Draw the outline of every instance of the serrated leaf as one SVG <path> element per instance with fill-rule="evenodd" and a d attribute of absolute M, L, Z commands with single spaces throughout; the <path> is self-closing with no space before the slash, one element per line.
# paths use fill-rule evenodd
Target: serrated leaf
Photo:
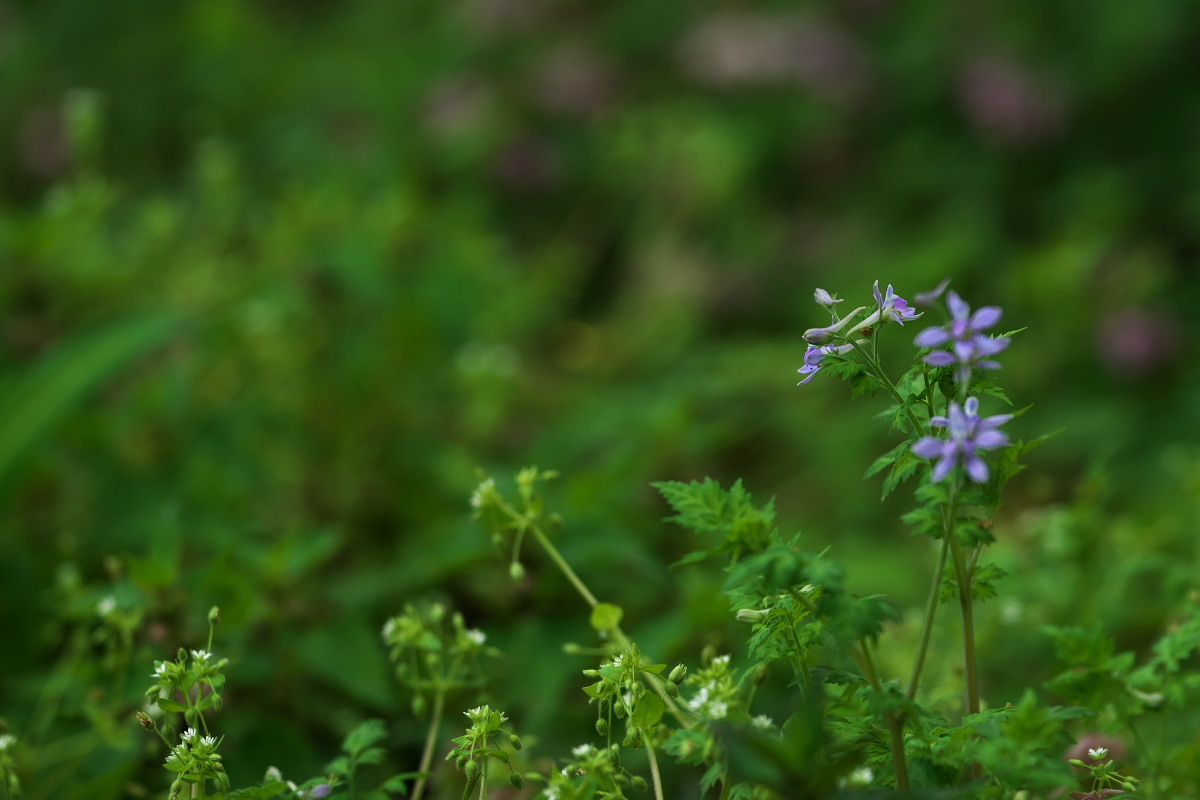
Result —
<path fill-rule="evenodd" d="M 346 736 L 342 746 L 343 751 L 349 755 L 357 757 L 379 742 L 386 738 L 386 728 L 383 721 L 378 719 L 368 719 L 361 723 Z"/>

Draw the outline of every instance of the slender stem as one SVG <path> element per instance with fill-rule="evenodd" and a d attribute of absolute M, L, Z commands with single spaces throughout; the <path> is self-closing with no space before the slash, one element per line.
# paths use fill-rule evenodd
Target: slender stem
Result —
<path fill-rule="evenodd" d="M 539 526 L 529 523 L 528 530 L 563 573 L 576 590 L 593 609 L 599 602 L 594 595 L 577 575 Z M 645 678 L 648 684 L 663 700 L 665 705 L 685 728 L 690 728 L 692 723 L 685 716 L 663 686 L 663 681 L 655 675 L 646 674 Z M 614 638 L 622 648 L 629 649 L 633 643 L 617 624 L 611 630 Z"/>
<path fill-rule="evenodd" d="M 914 433 L 922 436 L 925 430 L 910 407 L 905 406 L 905 402 L 894 383 L 887 375 L 876 357 L 857 341 L 851 338 L 850 342 L 868 363 L 874 376 L 880 380 L 880 382 L 898 404 L 905 409 Z"/>
<path fill-rule="evenodd" d="M 894 768 L 897 790 L 905 790 L 909 788 L 909 782 L 903 738 L 903 717 L 895 712 L 889 712 L 886 717 Z M 858 649 L 851 648 L 851 653 L 859 664 L 872 687 L 879 694 L 883 694 L 883 688 L 866 639 L 862 639 Z"/>
<path fill-rule="evenodd" d="M 577 591 L 592 608 L 600 603 L 574 571 L 558 550 L 549 540 L 539 526 L 531 524 L 527 528 L 535 537 L 551 559 Z"/>
<path fill-rule="evenodd" d="M 931 639 L 933 627 L 940 601 L 941 586 L 949 548 L 949 537 L 944 534 L 937 567 L 934 573 L 921 632 L 918 650 L 906 695 L 910 701 L 915 699 L 928 650 Z"/>
<path fill-rule="evenodd" d="M 655 752 L 653 746 L 647 738 L 645 742 L 654 790 L 656 800 L 664 800 L 660 774 Z"/>
<path fill-rule="evenodd" d="M 433 752 L 436 742 L 444 707 L 444 692 L 439 689 L 435 693 L 431 722 L 418 768 L 420 775 L 414 788 L 413 800 L 421 800 L 424 792 L 431 764 Z"/>

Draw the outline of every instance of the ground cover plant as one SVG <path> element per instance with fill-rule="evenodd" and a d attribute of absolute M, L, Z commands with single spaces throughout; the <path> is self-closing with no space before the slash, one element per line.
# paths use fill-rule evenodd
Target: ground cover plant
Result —
<path fill-rule="evenodd" d="M 953 399 L 965 420 L 1015 414 L 991 430 L 1014 443 L 1060 431 L 1023 455 L 992 518 L 963 505 L 995 540 L 980 551 L 971 610 L 980 714 L 1012 708 L 1093 714 L 1057 722 L 1084 764 L 1101 747 L 1142 796 L 1193 797 L 1196 725 L 1190 686 L 1200 498 L 1196 156 L 1195 3 L 909 4 L 872 0 L 541 2 L 537 0 L 178 0 L 0 0 L 0 539 L 0 788 L 33 800 L 107 800 L 240 791 L 394 793 L 459 798 L 470 780 L 496 797 L 613 790 L 652 798 L 651 747 L 665 797 L 713 796 L 740 783 L 789 795 L 814 792 L 808 742 L 822 742 L 832 794 L 895 794 L 891 729 L 902 728 L 910 792 L 969 792 L 991 777 L 981 749 L 1005 719 L 970 735 L 962 607 L 948 551 L 944 602 L 925 625 L 942 543 L 913 494 L 944 463 L 965 497 L 1000 479 L 1013 445 L 979 450 L 989 483 L 974 483 L 958 450 L 911 454 L 925 435 L 946 442 Z M 786 607 L 749 592 L 734 606 L 731 551 L 680 564 L 723 543 L 724 530 L 691 533 L 656 486 L 729 504 L 836 573 L 814 603 L 824 625 L 839 605 L 889 615 L 867 647 L 883 696 L 866 680 L 825 704 L 845 719 L 793 718 L 815 686 L 863 677 L 862 649 L 844 629 L 786 646 L 773 639 Z M 921 333 L 951 320 L 948 297 L 1005 310 L 985 338 L 1026 327 L 972 374 L 968 398 L 938 385 L 921 436 L 875 416 L 897 402 L 842 334 L 879 310 L 874 278 L 924 316 L 885 323 L 862 343 L 907 398 Z M 633 660 L 591 625 L 592 606 L 536 539 L 466 502 L 486 474 L 511 510 L 526 514 L 517 476 L 530 463 L 561 474 L 534 483 L 543 532 L 565 564 L 637 649 Z M 864 308 L 806 356 L 802 331 L 834 324 Z M 889 450 L 916 470 L 899 485 L 886 458 L 865 482 L 862 474 Z M 1029 757 L 1080 792 L 1048 747 Z M 948 275 L 953 281 L 931 308 L 915 301 Z M 807 649 L 808 682 L 781 656 Z M 815 285 L 846 299 L 830 308 L 812 303 Z M 656 683 L 620 671 L 664 664 Z M 997 381 L 1026 413 L 984 390 Z M 893 717 L 854 713 L 896 700 Z"/>
<path fill-rule="evenodd" d="M 1043 626 L 1040 633 L 1054 644 L 1060 670 L 1041 685 L 1024 685 L 1003 703 L 988 702 L 980 665 L 993 655 L 980 645 L 976 620 L 982 605 L 1003 602 L 1008 576 L 988 551 L 1006 532 L 996 522 L 1005 486 L 1022 468 L 1021 458 L 1048 438 L 1012 440 L 1005 427 L 1029 408 L 983 417 L 981 404 L 1009 405 L 997 379 L 1003 355 L 1026 331 L 997 332 L 999 307 L 972 308 L 946 282 L 909 300 L 875 282 L 871 301 L 840 313 L 842 300 L 819 288 L 813 298 L 829 323 L 806 330 L 800 387 L 819 379 L 842 379 L 854 396 L 882 397 L 888 404 L 874 415 L 902 439 L 865 471 L 884 496 L 910 485 L 915 506 L 900 521 L 932 544 L 927 596 L 915 638 L 897 635 L 897 623 L 913 618 L 882 595 L 854 593 L 834 548 L 808 549 L 801 534 L 781 533 L 773 501 L 758 505 L 740 480 L 725 488 L 710 478 L 656 484 L 680 525 L 698 544 L 674 566 L 719 574 L 728 616 L 742 626 L 744 643 L 724 653 L 710 646 L 673 666 L 657 661 L 628 632 L 619 598 L 599 598 L 553 540 L 570 535 L 569 524 L 546 504 L 545 486 L 560 476 L 534 466 L 520 470 L 511 488 L 485 475 L 468 503 L 505 559 L 513 587 L 528 580 L 527 563 L 547 562 L 539 581 L 564 580 L 572 587 L 591 627 L 565 649 L 585 661 L 572 702 L 588 708 L 593 719 L 570 748 L 552 740 L 527 747 L 517 728 L 522 714 L 490 676 L 503 652 L 442 602 L 410 603 L 383 623 L 380 650 L 410 697 L 409 712 L 428 726 L 418 763 L 389 770 L 388 721 L 368 718 L 349 730 L 337 754 L 317 776 L 287 776 L 273 764 L 251 785 L 234 786 L 227 769 L 223 700 L 236 670 L 220 652 L 220 609 L 208 611 L 206 641 L 152 664 L 143 707 L 129 718 L 160 744 L 165 788 L 167 798 L 493 797 L 500 787 L 546 800 L 702 796 L 749 799 L 864 796 L 1018 798 L 1186 797 L 1197 788 L 1193 741 L 1170 741 L 1169 732 L 1195 728 L 1194 703 L 1200 676 L 1187 668 L 1200 644 L 1200 612 L 1192 604 L 1142 656 L 1117 652 L 1100 625 Z M 126 660 L 141 620 L 107 595 L 95 611 L 107 623 L 93 638 L 112 660 Z M 0 783 L 7 797 L 21 797 L 22 759 L 37 757 L 22 747 L 19 732 L 0 737 Z M 913 357 L 903 372 L 889 368 L 880 342 L 896 337 L 911 340 Z M 537 652 L 509 652 L 510 661 L 537 659 Z"/>

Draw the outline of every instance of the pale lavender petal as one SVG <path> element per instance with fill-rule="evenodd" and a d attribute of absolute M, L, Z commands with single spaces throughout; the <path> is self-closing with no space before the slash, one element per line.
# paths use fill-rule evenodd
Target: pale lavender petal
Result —
<path fill-rule="evenodd" d="M 956 320 L 965 320 L 969 319 L 970 311 L 970 306 L 963 301 L 954 291 L 949 291 L 947 298 L 948 306 L 951 312 L 952 317 Z"/>
<path fill-rule="evenodd" d="M 952 457 L 948 456 L 941 459 L 934 468 L 931 477 L 934 482 L 939 482 L 948 475 L 954 466 L 954 461 Z"/>
<path fill-rule="evenodd" d="M 951 340 L 951 334 L 942 328 L 932 327 L 924 330 L 917 335 L 914 340 L 914 345 L 923 348 L 933 348 L 942 346 Z"/>
<path fill-rule="evenodd" d="M 949 419 L 945 416 L 939 416 L 941 415 L 932 417 L 930 422 L 931 426 L 936 427 L 947 427 L 949 424 Z"/>
<path fill-rule="evenodd" d="M 965 401 L 964 410 L 969 417 L 978 417 L 978 411 L 979 401 L 977 397 L 970 397 Z"/>
<path fill-rule="evenodd" d="M 976 363 L 975 366 L 982 369 L 999 369 L 1003 366 L 998 362 L 991 360 L 984 360 Z"/>
<path fill-rule="evenodd" d="M 884 298 L 880 290 L 878 280 L 875 280 L 873 287 L 873 294 L 877 304 L 880 307 L 882 307 L 884 303 Z"/>
<path fill-rule="evenodd" d="M 1016 416 L 1012 414 L 1001 414 L 987 417 L 981 420 L 981 427 L 986 429 L 989 428 L 994 428 L 1006 423 Z"/>
<path fill-rule="evenodd" d="M 950 283 L 950 279 L 946 278 L 932 290 L 926 292 L 918 293 L 914 296 L 913 305 L 920 306 L 932 306 L 940 297 Z"/>
<path fill-rule="evenodd" d="M 942 367 L 949 366 L 957 362 L 954 355 L 947 351 L 936 351 L 924 356 L 923 361 L 927 364 L 937 367 Z"/>
<path fill-rule="evenodd" d="M 992 430 L 987 430 L 979 434 L 975 437 L 974 442 L 977 448 L 986 450 L 1006 446 L 1008 443 L 1008 437 L 1003 432 Z"/>
<path fill-rule="evenodd" d="M 923 437 L 913 444 L 911 449 L 914 454 L 921 458 L 929 459 L 933 459 L 942 455 L 945 441 L 934 437 Z"/>
<path fill-rule="evenodd" d="M 967 458 L 966 463 L 966 471 L 971 478 L 978 483 L 983 483 L 987 481 L 989 476 L 989 471 L 985 462 L 979 456 L 973 455 Z"/>
<path fill-rule="evenodd" d="M 978 309 L 971 317 L 970 324 L 973 329 L 977 331 L 983 330 L 992 327 L 998 322 L 1001 317 L 1001 309 L 994 306 L 988 306 Z"/>

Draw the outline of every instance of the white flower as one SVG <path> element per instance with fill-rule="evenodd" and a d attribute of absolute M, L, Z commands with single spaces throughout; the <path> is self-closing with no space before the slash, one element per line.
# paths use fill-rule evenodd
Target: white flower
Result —
<path fill-rule="evenodd" d="M 477 645 L 483 645 L 486 640 L 486 634 L 482 631 L 478 629 L 470 629 L 465 632 L 466 637 L 471 641 Z"/>
<path fill-rule="evenodd" d="M 760 729 L 767 730 L 771 729 L 774 725 L 772 718 L 764 714 L 756 715 L 751 721 L 751 724 L 755 727 Z"/>
<path fill-rule="evenodd" d="M 0 737 L 0 751 L 5 751 L 15 744 L 17 740 L 16 737 L 10 734 L 2 734 Z"/>
<path fill-rule="evenodd" d="M 98 602 L 96 608 L 97 614 L 102 617 L 106 617 L 116 609 L 117 603 L 115 598 L 111 595 L 107 595 Z"/>
<path fill-rule="evenodd" d="M 727 704 L 723 701 L 714 701 L 708 705 L 708 715 L 713 719 L 721 719 L 725 717 L 727 713 Z"/>
<path fill-rule="evenodd" d="M 839 779 L 838 784 L 839 788 L 858 787 L 864 787 L 869 785 L 872 781 L 874 777 L 873 770 L 869 767 L 860 767 L 852 772 L 848 775 Z"/>
<path fill-rule="evenodd" d="M 830 308 L 837 303 L 843 302 L 843 299 L 836 299 L 831 296 L 830 293 L 823 289 L 817 288 L 814 293 L 814 298 L 817 303 L 825 307 Z"/>
<path fill-rule="evenodd" d="M 1097 748 L 1090 748 L 1088 751 L 1088 755 L 1095 760 L 1102 760 L 1108 753 L 1108 749 L 1104 747 L 1099 747 Z"/>
<path fill-rule="evenodd" d="M 714 657 L 711 663 L 715 666 L 716 665 L 727 666 L 730 662 L 731 656 L 728 654 L 718 656 Z"/>
<path fill-rule="evenodd" d="M 197 734 L 196 729 L 189 727 L 181 736 L 181 740 L 184 742 L 190 742 L 196 738 Z"/>
<path fill-rule="evenodd" d="M 384 623 L 381 634 L 385 641 L 389 639 L 395 631 L 396 625 L 396 621 L 394 618 L 390 618 Z"/>
<path fill-rule="evenodd" d="M 483 711 L 483 707 L 479 706 L 464 712 L 465 715 L 474 720 L 481 715 Z"/>
<path fill-rule="evenodd" d="M 266 771 L 264 779 L 268 781 L 282 781 L 283 777 L 281 772 L 276 766 L 269 766 Z"/>
<path fill-rule="evenodd" d="M 194 660 L 202 663 L 206 663 L 210 659 L 212 654 L 204 650 L 192 650 L 191 654 Z"/>
<path fill-rule="evenodd" d="M 586 755 L 591 751 L 592 747 L 590 743 L 584 743 L 572 748 L 572 754 L 578 757 L 582 757 Z"/>
<path fill-rule="evenodd" d="M 709 697 L 709 691 L 707 687 L 701 687 L 697 694 L 692 697 L 687 703 L 688 708 L 694 711 L 700 710 L 708 701 Z"/>
<path fill-rule="evenodd" d="M 159 663 L 155 668 L 155 670 L 151 677 L 157 678 L 161 678 L 165 676 L 168 667 L 168 663 L 164 661 Z"/>
<path fill-rule="evenodd" d="M 471 507 L 477 510 L 482 508 L 485 497 L 495 491 L 495 484 L 493 478 L 488 477 L 477 486 L 470 498 L 470 503 Z"/>
<path fill-rule="evenodd" d="M 201 739 L 201 744 L 207 747 L 211 747 L 215 746 L 216 742 L 215 737 L 211 736 L 206 736 Z"/>
<path fill-rule="evenodd" d="M 557 787 L 551 785 L 546 787 L 543 794 L 545 800 L 559 800 L 559 792 Z M 565 776 L 565 769 L 564 771 L 563 770 Z"/>

